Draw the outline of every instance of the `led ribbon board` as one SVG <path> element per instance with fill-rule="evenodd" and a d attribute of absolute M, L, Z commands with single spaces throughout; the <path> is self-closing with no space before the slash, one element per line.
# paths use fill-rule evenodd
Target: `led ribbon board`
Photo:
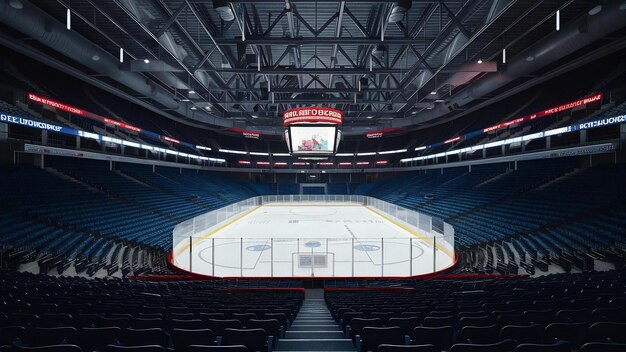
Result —
<path fill-rule="evenodd" d="M 292 124 L 301 123 L 320 123 L 341 125 L 343 116 L 341 110 L 323 107 L 308 107 L 304 108 L 297 108 L 283 111 L 283 122 L 285 127 L 286 127 Z"/>
<path fill-rule="evenodd" d="M 262 133 L 258 131 L 247 130 L 243 129 L 235 128 L 229 128 L 229 132 L 230 131 L 237 133 L 241 133 L 244 138 L 255 139 L 259 139 Z"/>
<path fill-rule="evenodd" d="M 365 133 L 366 138 L 371 139 L 381 138 L 385 135 L 402 130 L 399 128 L 390 128 L 386 129 L 373 131 L 369 131 Z"/>

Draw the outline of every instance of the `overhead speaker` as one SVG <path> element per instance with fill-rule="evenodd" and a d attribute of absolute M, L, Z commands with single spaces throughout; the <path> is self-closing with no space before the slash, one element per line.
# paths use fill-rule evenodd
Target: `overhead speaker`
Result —
<path fill-rule="evenodd" d="M 410 0 L 401 0 L 396 3 L 392 9 L 392 10 L 388 18 L 389 23 L 394 23 L 402 21 L 408 11 L 411 7 L 412 5 L 412 1 Z"/>
<path fill-rule="evenodd" d="M 268 100 L 269 96 L 268 87 L 268 82 L 260 82 L 260 96 L 261 100 Z"/>
<path fill-rule="evenodd" d="M 449 105 L 448 106 L 449 111 L 453 111 L 459 109 L 459 105 L 457 103 L 453 103 L 455 104 Z"/>
<path fill-rule="evenodd" d="M 384 45 L 380 44 L 379 44 L 373 49 L 372 53 L 372 57 L 373 56 L 380 60 L 381 59 L 384 57 L 386 49 Z"/>
<path fill-rule="evenodd" d="M 234 20 L 235 18 L 234 14 L 232 10 L 227 1 L 223 0 L 213 0 L 213 7 L 223 21 L 229 22 Z"/>

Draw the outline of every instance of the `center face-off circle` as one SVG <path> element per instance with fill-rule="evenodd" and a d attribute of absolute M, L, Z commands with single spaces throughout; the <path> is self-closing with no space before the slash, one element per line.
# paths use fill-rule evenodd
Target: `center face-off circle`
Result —
<path fill-rule="evenodd" d="M 311 206 L 306 206 L 308 207 L 293 208 L 288 211 L 293 215 L 308 216 L 328 216 L 337 214 L 337 210 L 331 207 Z"/>
<path fill-rule="evenodd" d="M 317 248 L 321 246 L 321 243 L 317 241 L 309 241 L 304 244 L 305 247 L 310 248 Z"/>

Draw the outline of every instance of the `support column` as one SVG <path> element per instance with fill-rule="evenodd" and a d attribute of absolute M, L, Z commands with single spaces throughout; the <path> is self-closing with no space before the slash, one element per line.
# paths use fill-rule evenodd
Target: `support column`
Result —
<path fill-rule="evenodd" d="M 546 137 L 546 149 L 550 149 L 551 147 L 551 136 L 547 136 L 549 137 Z"/>
<path fill-rule="evenodd" d="M 48 131 L 46 130 L 42 130 L 42 143 L 43 145 L 47 145 L 48 143 Z"/>
<path fill-rule="evenodd" d="M 581 130 L 580 133 L 580 144 L 583 145 L 587 143 L 587 130 Z"/>
<path fill-rule="evenodd" d="M 8 139 L 8 124 L 2 123 L 0 123 L 0 141 L 2 141 Z"/>
<path fill-rule="evenodd" d="M 40 154 L 39 160 L 37 160 L 38 162 L 38 166 L 42 168 L 45 168 L 45 156 L 44 154 Z"/>

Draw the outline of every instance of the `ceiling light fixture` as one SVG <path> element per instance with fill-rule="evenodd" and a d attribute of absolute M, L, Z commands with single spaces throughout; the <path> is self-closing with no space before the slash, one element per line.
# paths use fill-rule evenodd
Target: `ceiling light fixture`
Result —
<path fill-rule="evenodd" d="M 66 26 L 67 30 L 71 30 L 71 10 L 68 8 L 66 11 Z"/>
<path fill-rule="evenodd" d="M 432 91 L 431 90 L 430 95 L 435 95 L 438 93 L 436 91 Z"/>
<path fill-rule="evenodd" d="M 195 106 L 191 106 L 191 108 L 189 109 L 193 110 L 197 110 L 197 107 Z"/>
<path fill-rule="evenodd" d="M 196 93 L 195 90 L 192 89 L 187 92 L 190 94 L 195 94 Z"/>
<path fill-rule="evenodd" d="M 151 61 L 147 58 L 143 60 L 145 64 L 149 64 L 150 62 Z"/>
<path fill-rule="evenodd" d="M 123 63 L 124 61 L 124 51 L 121 47 L 119 50 L 119 59 L 120 63 Z"/>
<path fill-rule="evenodd" d="M 502 52 L 502 62 L 503 64 L 506 63 L 506 49 L 503 49 Z"/>
<path fill-rule="evenodd" d="M 482 64 L 483 63 L 482 59 L 478 59 L 477 62 L 478 64 Z"/>
<path fill-rule="evenodd" d="M 597 5 L 589 10 L 588 13 L 591 16 L 595 15 L 602 11 L 602 5 Z"/>
<path fill-rule="evenodd" d="M 19 0 L 11 0 L 9 3 L 10 6 L 15 9 L 20 10 L 23 8 L 23 3 Z"/>

